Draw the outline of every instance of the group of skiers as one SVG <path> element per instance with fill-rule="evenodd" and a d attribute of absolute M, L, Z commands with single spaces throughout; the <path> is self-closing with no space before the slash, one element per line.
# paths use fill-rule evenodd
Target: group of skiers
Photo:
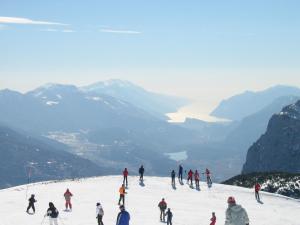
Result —
<path fill-rule="evenodd" d="M 200 190 L 200 173 L 196 169 L 194 173 L 191 169 L 190 169 L 187 174 L 187 183 L 191 182 L 190 183 L 190 186 L 193 187 L 193 180 L 194 180 L 196 185 L 196 189 Z M 205 172 L 201 174 L 206 174 L 206 179 L 208 187 L 211 187 L 212 185 L 211 174 L 208 168 L 206 168 Z M 182 165 L 179 165 L 178 175 L 178 179 L 181 185 L 182 184 L 184 183 L 182 181 L 183 177 L 183 169 Z M 175 170 L 172 170 L 171 175 L 171 183 L 174 188 L 175 186 L 175 180 L 176 174 Z M 186 174 L 186 171 L 185 172 Z"/>
<path fill-rule="evenodd" d="M 231 196 L 227 199 L 228 207 L 226 211 L 226 216 L 225 225 L 249 225 L 249 219 L 246 210 L 241 206 L 236 204 L 235 198 Z M 120 211 L 117 217 L 116 225 L 129 225 L 130 218 L 130 214 L 125 210 L 125 194 L 127 194 L 126 189 L 128 186 L 128 177 L 129 173 L 126 167 L 123 172 L 123 183 L 119 189 L 119 194 L 120 194 L 118 203 Z M 158 204 L 160 211 L 160 221 L 168 223 L 166 225 L 172 225 L 173 214 L 167 204 L 164 198 Z M 50 225 L 58 225 L 59 212 L 56 208 L 52 202 L 49 202 L 49 206 L 44 217 L 49 217 L 49 221 Z M 193 172 L 192 170 L 189 170 L 187 177 L 187 183 L 190 183 L 191 187 L 193 184 L 193 177 L 196 184 L 196 188 L 200 188 L 199 182 L 200 180 L 200 175 L 198 171 Z M 71 199 L 73 195 L 68 188 L 64 193 L 65 203 L 65 211 L 72 211 L 72 206 Z M 98 202 L 96 205 L 96 218 L 99 225 L 104 225 L 103 221 L 104 211 L 102 205 Z M 33 193 L 29 199 L 28 198 L 29 203 L 26 212 L 30 214 L 29 210 L 32 209 L 34 215 L 35 211 L 35 203 L 37 202 Z M 254 187 L 256 200 L 260 202 L 259 192 L 261 188 L 260 184 L 257 181 Z M 179 165 L 178 178 L 180 183 L 183 184 L 183 169 L 182 165 Z M 139 178 L 140 182 L 143 182 L 145 169 L 144 169 L 143 164 L 139 169 Z M 205 172 L 208 186 L 211 187 L 212 182 L 210 176 L 210 172 L 207 168 Z M 217 220 L 216 216 L 214 212 L 212 212 L 212 216 L 210 220 L 210 225 L 215 225 Z M 171 173 L 172 181 L 172 185 L 175 186 L 175 180 L 176 174 L 173 169 Z"/>

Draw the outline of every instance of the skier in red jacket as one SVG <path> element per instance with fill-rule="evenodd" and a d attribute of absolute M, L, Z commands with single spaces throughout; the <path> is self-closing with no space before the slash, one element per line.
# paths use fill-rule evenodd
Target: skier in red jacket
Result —
<path fill-rule="evenodd" d="M 254 189 L 255 187 L 255 197 L 257 201 L 260 201 L 260 197 L 259 192 L 261 188 L 260 184 L 258 183 L 256 183 Z"/>
<path fill-rule="evenodd" d="M 68 188 L 64 194 L 65 199 L 66 203 L 65 201 L 66 212 L 68 210 L 68 206 L 71 211 L 72 209 L 71 198 L 73 195 Z"/>
<path fill-rule="evenodd" d="M 125 183 L 127 188 L 128 186 L 128 173 L 129 175 L 127 168 L 125 168 L 123 172 L 123 183 L 125 186 Z"/>
<path fill-rule="evenodd" d="M 190 169 L 188 173 L 188 178 L 187 182 L 191 181 L 189 182 L 191 182 L 190 186 L 193 186 L 193 171 Z"/>
<path fill-rule="evenodd" d="M 212 212 L 212 218 L 209 220 L 211 221 L 210 225 L 215 225 L 216 223 L 216 219 L 215 212 Z"/>

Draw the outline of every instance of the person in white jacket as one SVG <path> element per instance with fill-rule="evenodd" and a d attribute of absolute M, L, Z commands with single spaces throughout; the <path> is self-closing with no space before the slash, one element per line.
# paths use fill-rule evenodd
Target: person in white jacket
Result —
<path fill-rule="evenodd" d="M 229 197 L 227 201 L 228 205 L 228 207 L 226 211 L 226 218 L 225 225 L 249 225 L 249 219 L 246 211 L 241 205 L 237 205 L 234 197 Z"/>
<path fill-rule="evenodd" d="M 102 220 L 104 215 L 104 211 L 100 203 L 98 202 L 96 205 L 96 216 L 98 223 L 98 225 L 104 225 Z"/>

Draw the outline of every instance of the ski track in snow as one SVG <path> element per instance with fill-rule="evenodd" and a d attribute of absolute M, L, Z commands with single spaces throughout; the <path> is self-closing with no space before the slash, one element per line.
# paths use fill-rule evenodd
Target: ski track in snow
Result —
<path fill-rule="evenodd" d="M 236 198 L 237 204 L 241 204 L 247 211 L 249 216 L 251 225 L 300 225 L 300 201 L 273 194 L 265 193 L 261 193 L 261 197 L 264 204 L 257 203 L 254 197 L 253 190 L 239 187 L 216 184 L 210 189 L 207 188 L 206 183 L 200 183 L 201 191 L 190 188 L 184 181 L 184 185 L 176 184 L 176 190 L 172 189 L 169 178 L 145 177 L 145 187 L 140 186 L 137 177 L 129 177 L 129 187 L 126 197 L 126 208 L 131 216 L 130 225 L 157 225 L 164 224 L 159 221 L 159 213 L 158 204 L 161 198 L 165 198 L 174 215 L 173 220 L 173 225 L 208 225 L 212 211 L 216 212 L 217 220 L 217 224 L 224 224 L 225 218 L 225 211 L 227 207 L 227 198 L 232 195 Z M 119 195 L 118 191 L 122 181 L 122 176 L 108 176 L 104 177 L 92 178 L 71 181 L 69 180 L 65 181 L 31 184 L 28 188 L 28 195 L 26 200 L 26 185 L 0 190 L 1 207 L 0 208 L 0 225 L 38 225 L 49 224 L 48 218 L 42 219 L 48 207 L 49 201 L 52 201 L 60 212 L 60 216 L 58 221 L 59 225 L 97 225 L 95 212 L 96 208 L 96 202 L 100 201 L 104 209 L 105 214 L 103 220 L 105 225 L 115 225 L 117 215 L 119 211 L 117 203 Z M 68 187 L 75 197 L 72 198 L 73 208 L 73 212 L 64 212 L 64 199 L 63 194 Z M 36 215 L 29 215 L 25 212 L 28 204 L 28 199 L 33 192 L 36 196 Z"/>

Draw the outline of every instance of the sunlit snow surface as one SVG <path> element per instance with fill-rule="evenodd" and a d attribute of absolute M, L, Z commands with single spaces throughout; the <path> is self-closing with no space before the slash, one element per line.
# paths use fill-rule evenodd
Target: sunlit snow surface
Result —
<path fill-rule="evenodd" d="M 205 183 L 201 183 L 201 192 L 190 188 L 185 182 L 184 186 L 177 183 L 177 190 L 172 189 L 169 178 L 145 177 L 145 186 L 140 186 L 137 177 L 130 177 L 128 190 L 126 207 L 131 215 L 131 225 L 151 225 L 162 224 L 159 220 L 159 211 L 157 205 L 163 196 L 174 213 L 174 225 L 207 225 L 212 211 L 216 212 L 217 220 L 217 224 L 224 224 L 224 216 L 227 205 L 226 201 L 229 195 L 235 196 L 238 203 L 245 207 L 249 215 L 251 225 L 300 225 L 300 202 L 280 196 L 266 193 L 262 193 L 262 200 L 264 204 L 257 203 L 254 198 L 253 190 L 237 187 L 216 184 L 210 189 L 207 188 Z M 96 178 L 83 179 L 78 181 L 66 181 L 54 183 L 42 184 L 41 183 L 32 185 L 28 188 L 28 198 L 31 193 L 35 193 L 38 201 L 36 204 L 37 211 L 35 215 L 28 215 L 25 211 L 27 206 L 26 191 L 26 186 L 20 186 L 0 191 L 0 198 L 1 202 L 0 213 L 0 225 L 31 225 L 50 224 L 46 218 L 43 222 L 43 216 L 47 208 L 49 201 L 53 201 L 60 212 L 59 225 L 96 225 L 95 210 L 96 202 L 100 201 L 104 208 L 105 213 L 104 220 L 104 225 L 114 225 L 118 211 L 118 190 L 122 180 L 122 177 L 100 177 Z M 64 212 L 64 202 L 63 193 L 68 187 L 74 195 L 72 200 L 73 204 L 73 212 Z"/>

